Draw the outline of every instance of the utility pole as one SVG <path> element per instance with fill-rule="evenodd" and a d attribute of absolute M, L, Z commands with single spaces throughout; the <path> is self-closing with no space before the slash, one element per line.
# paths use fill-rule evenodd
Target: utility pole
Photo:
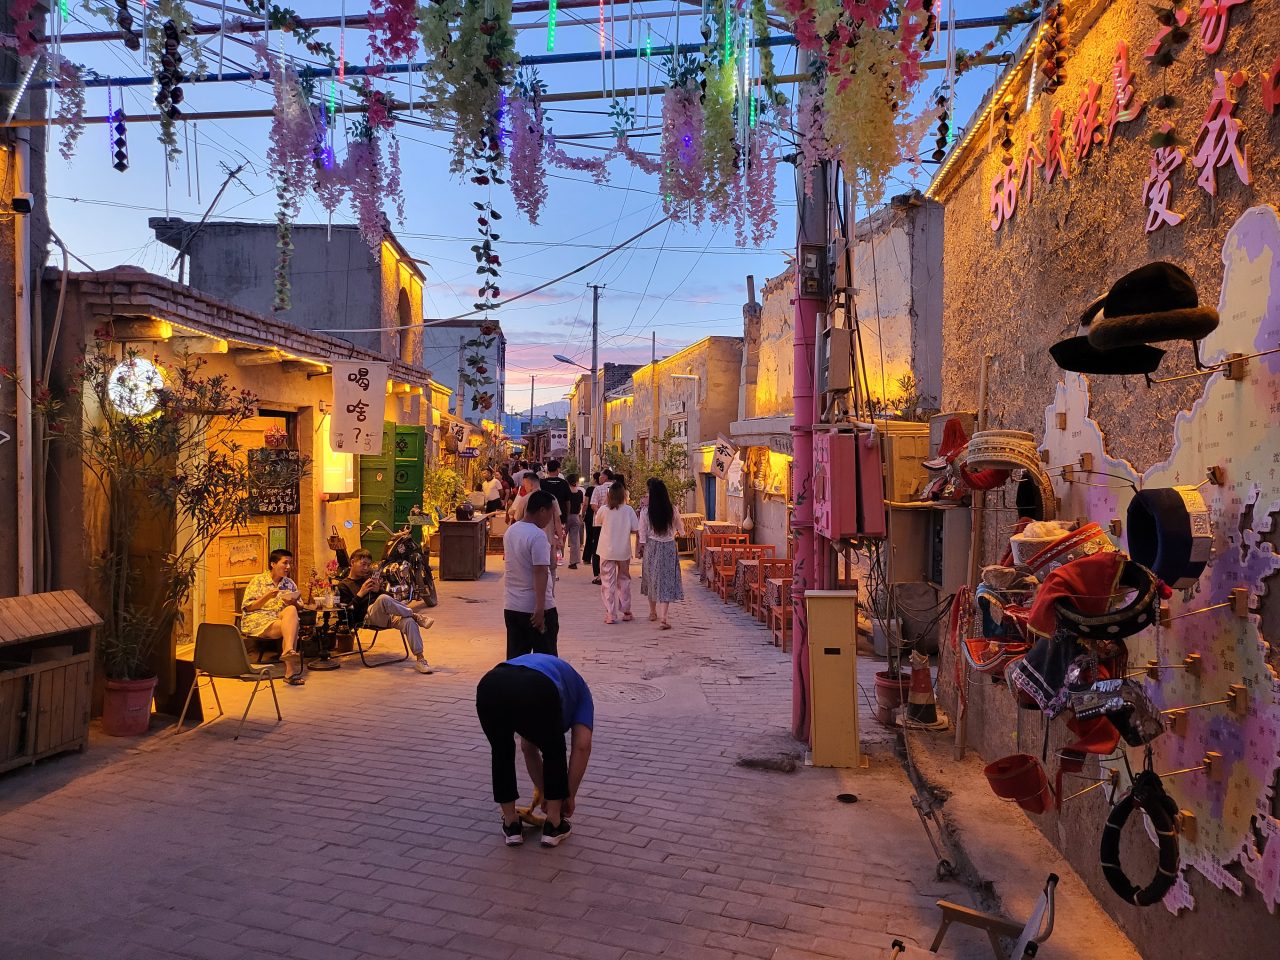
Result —
<path fill-rule="evenodd" d="M 597 464 L 603 465 L 604 444 L 603 444 L 601 415 L 603 394 L 603 385 L 599 383 L 599 303 L 601 286 L 597 284 L 590 284 L 593 294 L 591 374 L 591 390 L 590 397 L 592 405 L 591 434 L 593 450 Z"/>
<path fill-rule="evenodd" d="M 458 379 L 456 395 L 456 404 L 455 415 L 460 419 L 465 419 L 463 411 L 464 409 L 464 391 L 465 387 L 464 376 L 464 367 L 465 335 L 460 335 L 459 339 L 458 362 Z"/>
<path fill-rule="evenodd" d="M 536 378 L 535 376 L 531 375 L 530 392 L 530 400 L 529 423 L 530 432 L 532 431 L 534 418 L 534 386 Z"/>

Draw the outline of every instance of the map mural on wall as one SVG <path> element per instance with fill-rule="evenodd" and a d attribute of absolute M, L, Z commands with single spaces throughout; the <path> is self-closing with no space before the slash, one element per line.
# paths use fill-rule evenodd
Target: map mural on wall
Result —
<path fill-rule="evenodd" d="M 1214 522 L 1213 557 L 1196 584 L 1172 595 L 1170 625 L 1147 630 L 1129 640 L 1130 665 L 1139 668 L 1151 660 L 1176 667 L 1158 670 L 1158 680 L 1145 680 L 1147 691 L 1161 710 L 1225 699 L 1232 683 L 1247 687 L 1247 711 L 1234 711 L 1229 703 L 1189 710 L 1182 735 L 1170 730 L 1154 742 L 1154 769 L 1159 773 L 1198 767 L 1208 751 L 1222 754 L 1221 770 L 1212 777 L 1201 771 L 1165 778 L 1165 786 L 1180 808 L 1195 815 L 1194 837 L 1182 836 L 1182 875 L 1163 903 L 1172 912 L 1195 907 L 1185 872 L 1193 868 L 1218 887 L 1243 895 L 1247 876 L 1274 914 L 1280 905 L 1280 654 L 1263 636 L 1259 614 L 1239 616 L 1228 606 L 1190 616 L 1180 616 L 1229 601 L 1233 588 L 1246 587 L 1255 611 L 1261 599 L 1279 586 L 1280 559 L 1269 542 L 1280 504 L 1280 354 L 1248 360 L 1244 380 L 1230 381 L 1220 371 L 1205 378 L 1200 400 L 1176 418 L 1170 458 L 1140 473 L 1130 463 L 1108 456 L 1099 424 L 1090 418 L 1087 378 L 1067 373 L 1046 413 L 1044 442 L 1064 518 L 1087 517 L 1105 527 L 1112 518 L 1123 519 L 1134 489 L 1201 484 L 1211 467 L 1221 467 L 1223 484 L 1204 483 L 1200 488 Z M 1229 352 L 1249 355 L 1280 346 L 1280 218 L 1271 206 L 1248 209 L 1232 227 L 1224 241 L 1220 326 L 1201 343 L 1206 364 L 1224 361 Z M 1199 672 L 1177 668 L 1190 653 L 1201 655 Z M 1141 770 L 1142 750 L 1135 749 L 1129 760 Z M 1082 454 L 1092 459 L 1090 473 L 1081 471 Z M 1169 345 L 1171 350 L 1190 350 L 1186 344 Z M 1125 549 L 1124 529 L 1115 540 Z"/>

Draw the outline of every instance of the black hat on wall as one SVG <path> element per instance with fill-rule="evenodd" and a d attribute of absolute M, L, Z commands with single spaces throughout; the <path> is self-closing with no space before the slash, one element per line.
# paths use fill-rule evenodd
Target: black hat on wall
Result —
<path fill-rule="evenodd" d="M 1200 306 L 1196 287 L 1188 274 L 1175 264 L 1159 261 L 1145 265 L 1127 274 L 1115 283 L 1106 296 L 1091 307 L 1092 312 L 1101 311 L 1101 316 L 1092 322 L 1088 335 L 1089 343 L 1101 351 L 1175 340 L 1198 341 L 1219 326 L 1219 315 L 1215 309 Z"/>

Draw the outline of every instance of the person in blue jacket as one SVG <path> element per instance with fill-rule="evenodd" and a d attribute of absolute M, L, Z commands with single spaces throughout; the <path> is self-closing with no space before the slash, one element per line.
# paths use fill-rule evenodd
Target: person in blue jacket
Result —
<path fill-rule="evenodd" d="M 523 843 L 523 828 L 515 806 L 518 795 L 515 762 L 515 735 L 519 735 L 526 765 L 536 791 L 542 795 L 546 815 L 540 843 L 547 847 L 557 846 L 571 831 L 570 817 L 574 815 L 577 794 L 590 757 L 595 708 L 589 688 L 579 673 L 563 660 L 550 654 L 530 653 L 507 660 L 486 673 L 477 686 L 476 707 L 481 726 L 491 746 L 493 799 L 501 808 L 503 837 L 510 847 Z M 566 757 L 565 733 L 570 732 L 570 748 Z"/>

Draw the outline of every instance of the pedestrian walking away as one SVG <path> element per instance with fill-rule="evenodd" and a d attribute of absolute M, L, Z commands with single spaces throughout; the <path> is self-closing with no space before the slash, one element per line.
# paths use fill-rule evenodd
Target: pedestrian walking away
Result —
<path fill-rule="evenodd" d="M 523 828 L 515 804 L 519 796 L 515 762 L 515 737 L 519 735 L 526 766 L 536 795 L 540 795 L 546 815 L 540 843 L 547 847 L 557 846 L 572 832 L 569 818 L 575 815 L 576 798 L 590 759 L 595 710 L 590 690 L 578 671 L 556 656 L 536 653 L 508 659 L 485 674 L 476 688 L 476 711 L 490 747 L 493 800 L 500 806 L 504 841 L 509 847 L 523 843 Z M 570 733 L 570 747 L 566 758 L 565 732 Z"/>
<path fill-rule="evenodd" d="M 630 564 L 633 555 L 632 540 L 639 527 L 638 518 L 633 508 L 625 503 L 625 488 L 621 480 L 614 480 L 609 489 L 604 507 L 596 513 L 595 522 L 600 532 L 596 550 L 601 562 L 601 589 L 605 610 L 605 624 L 613 624 L 620 618 L 624 621 L 632 621 L 631 602 L 632 598 Z"/>
<path fill-rule="evenodd" d="M 599 529 L 594 522 L 595 515 L 603 507 L 612 478 L 610 471 L 606 469 L 593 474 L 593 485 L 585 492 L 586 507 L 584 517 L 584 524 L 586 532 L 586 540 L 583 559 L 591 562 L 593 573 L 593 584 L 600 584 L 600 563 L 597 551 Z"/>
<path fill-rule="evenodd" d="M 582 559 L 583 519 L 582 515 L 584 506 L 585 494 L 579 483 L 579 477 L 575 475 L 569 478 L 570 488 L 570 494 L 568 512 L 566 524 L 569 553 L 568 569 L 576 569 Z"/>
<path fill-rule="evenodd" d="M 417 609 L 394 599 L 384 591 L 384 582 L 375 570 L 371 553 L 363 548 L 350 553 L 351 566 L 348 577 L 339 583 L 339 595 L 342 602 L 350 610 L 353 630 L 366 622 L 373 626 L 399 630 L 415 657 L 414 666 L 420 674 L 429 674 L 433 672 L 425 657 L 421 631 L 431 627 L 435 621 L 421 608 Z"/>
<path fill-rule="evenodd" d="M 642 565 L 641 593 L 649 600 L 649 621 L 658 621 L 662 630 L 670 630 L 669 603 L 684 600 L 682 581 L 676 538 L 684 535 L 682 521 L 678 510 L 671 501 L 667 487 L 659 478 L 649 478 L 647 485 L 647 503 L 640 513 L 639 548 Z"/>
<path fill-rule="evenodd" d="M 552 569 L 552 546 L 546 531 L 559 511 L 553 495 L 535 489 L 528 497 L 522 519 L 515 522 L 504 534 L 504 616 L 507 640 L 507 659 L 534 652 L 555 655 L 557 651 L 558 623 Z"/>
<path fill-rule="evenodd" d="M 502 481 L 495 476 L 492 468 L 484 468 L 481 489 L 484 502 L 484 509 L 486 513 L 502 512 L 505 508 Z"/>

